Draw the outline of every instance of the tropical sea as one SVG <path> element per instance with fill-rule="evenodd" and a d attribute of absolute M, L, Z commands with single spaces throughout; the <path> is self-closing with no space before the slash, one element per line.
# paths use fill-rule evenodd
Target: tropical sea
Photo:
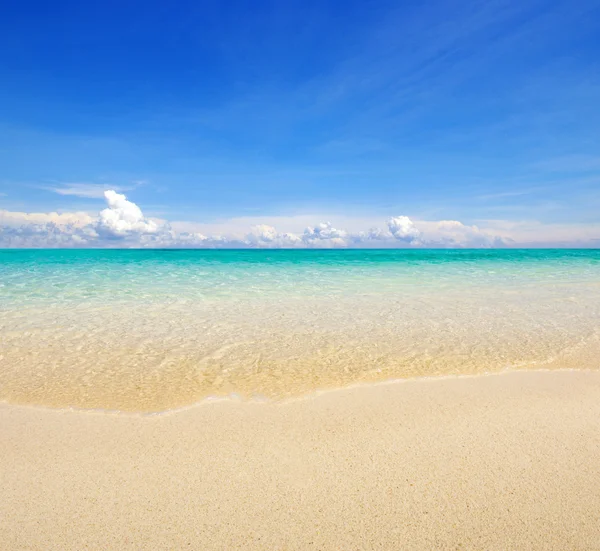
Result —
<path fill-rule="evenodd" d="M 401 378 L 470 375 L 521 369 L 597 369 L 600 365 L 600 250 L 0 250 L 0 399 L 9 403 L 124 411 L 157 412 L 186 406 L 210 397 L 236 396 L 242 399 L 279 400 L 343 386 Z"/>

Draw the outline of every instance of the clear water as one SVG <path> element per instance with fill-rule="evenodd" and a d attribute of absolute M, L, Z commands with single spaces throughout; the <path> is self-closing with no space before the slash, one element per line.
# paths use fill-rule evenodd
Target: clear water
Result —
<path fill-rule="evenodd" d="M 0 399 L 15 403 L 138 411 L 158 411 L 193 403 L 208 396 L 237 395 L 277 399 L 345 385 L 394 378 L 493 372 L 509 368 L 600 368 L 600 250 L 345 250 L 341 251 L 285 250 L 0 250 Z"/>

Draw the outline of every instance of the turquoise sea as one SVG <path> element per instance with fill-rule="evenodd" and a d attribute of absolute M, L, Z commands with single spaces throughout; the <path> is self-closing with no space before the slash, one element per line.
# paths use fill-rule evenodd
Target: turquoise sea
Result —
<path fill-rule="evenodd" d="M 212 395 L 261 399 L 279 399 L 351 384 L 398 378 L 482 373 L 510 369 L 567 368 L 600 368 L 600 250 L 0 250 L 0 400 L 38 405 L 142 411 L 159 411 L 194 403 Z"/>

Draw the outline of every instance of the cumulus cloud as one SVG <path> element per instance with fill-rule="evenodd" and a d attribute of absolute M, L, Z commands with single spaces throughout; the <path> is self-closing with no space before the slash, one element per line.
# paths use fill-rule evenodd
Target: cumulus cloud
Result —
<path fill-rule="evenodd" d="M 44 224 L 28 223 L 17 226 L 0 226 L 0 247 L 24 248 L 33 247 L 37 248 L 52 247 L 78 247 L 93 246 L 97 241 L 98 235 L 91 225 L 81 227 L 73 224 L 60 225 L 53 222 L 49 222 Z"/>
<path fill-rule="evenodd" d="M 23 225 L 37 225 L 54 224 L 58 226 L 66 226 L 71 225 L 77 227 L 82 227 L 92 223 L 95 219 L 85 212 L 64 213 L 60 214 L 55 212 L 45 213 L 29 213 L 14 211 L 0 210 L 0 226 L 13 227 L 19 227 Z"/>
<path fill-rule="evenodd" d="M 155 232 L 131 235 L 129 235 L 126 242 L 133 246 L 144 248 L 197 248 L 208 244 L 211 239 L 201 233 L 187 232 L 175 232 L 167 223 L 157 227 Z"/>
<path fill-rule="evenodd" d="M 315 226 L 306 228 L 302 236 L 302 240 L 307 246 L 321 247 L 325 247 L 329 246 L 334 247 L 343 247 L 348 245 L 350 240 L 350 236 L 347 231 L 335 229 L 330 222 L 322 222 Z"/>
<path fill-rule="evenodd" d="M 455 220 L 444 220 L 433 222 L 422 222 L 423 232 L 426 237 L 426 241 L 429 246 L 454 247 L 501 247 L 510 244 L 511 240 L 507 238 L 491 232 L 482 230 L 478 226 L 474 225 L 469 226 Z"/>
<path fill-rule="evenodd" d="M 275 241 L 281 237 L 281 234 L 272 226 L 262 224 L 257 226 L 256 227 L 256 232 L 259 238 L 260 239 L 269 242 Z"/>
<path fill-rule="evenodd" d="M 198 227 L 191 223 L 170 223 L 146 217 L 138 205 L 113 189 L 103 193 L 107 206 L 95 216 L 85 213 L 29 213 L 0 210 L 0 247 L 115 247 L 168 248 L 217 248 L 236 247 L 259 248 L 297 248 L 380 247 L 387 248 L 410 247 L 499 247 L 512 245 L 510 226 L 483 229 L 475 225 L 467 225 L 455 220 L 427 221 L 412 219 L 404 215 L 389 218 L 384 229 L 373 227 L 367 230 L 350 232 L 327 222 L 311 225 L 299 233 L 281 232 L 274 225 L 255 223 L 246 234 L 214 234 L 196 231 Z"/>
<path fill-rule="evenodd" d="M 120 194 L 112 190 L 108 190 L 103 193 L 109 207 L 100 212 L 97 232 L 110 238 L 123 238 L 136 234 L 140 235 L 156 233 L 160 227 L 153 221 L 145 218 L 140 208 L 134 203 L 127 200 L 125 194 Z"/>
<path fill-rule="evenodd" d="M 409 243 L 416 242 L 420 239 L 421 233 L 415 226 L 409 217 L 405 216 L 391 217 L 387 223 L 390 232 L 395 239 Z"/>
<path fill-rule="evenodd" d="M 156 222 L 145 218 L 140 208 L 134 203 L 127 200 L 125 196 L 112 190 L 106 190 L 103 195 L 107 203 L 107 208 L 101 211 L 97 217 L 93 217 L 86 213 L 29 213 L 0 210 L 0 245 L 10 247 L 71 247 L 102 246 L 105 240 L 128 239 L 135 245 L 144 246 L 143 237 L 149 234 L 159 233 L 160 227 Z M 170 235 L 166 227 L 162 237 L 165 239 Z M 184 236 L 178 236 L 176 242 L 180 242 Z"/>
<path fill-rule="evenodd" d="M 253 226 L 251 231 L 244 240 L 244 244 L 250 246 L 270 248 L 291 248 L 298 247 L 302 242 L 301 238 L 295 234 L 286 232 L 282 233 L 278 232 L 276 228 L 272 226 L 264 224 Z"/>

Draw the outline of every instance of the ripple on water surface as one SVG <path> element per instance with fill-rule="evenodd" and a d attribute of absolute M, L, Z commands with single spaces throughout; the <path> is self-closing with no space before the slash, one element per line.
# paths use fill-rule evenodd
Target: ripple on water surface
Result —
<path fill-rule="evenodd" d="M 0 398 L 16 403 L 142 411 L 157 411 L 190 404 L 208 396 L 239 395 L 279 399 L 320 389 L 393 378 L 490 372 L 506 369 L 552 367 L 597 368 L 600 349 L 596 332 L 600 318 L 600 251 L 0 251 Z"/>

